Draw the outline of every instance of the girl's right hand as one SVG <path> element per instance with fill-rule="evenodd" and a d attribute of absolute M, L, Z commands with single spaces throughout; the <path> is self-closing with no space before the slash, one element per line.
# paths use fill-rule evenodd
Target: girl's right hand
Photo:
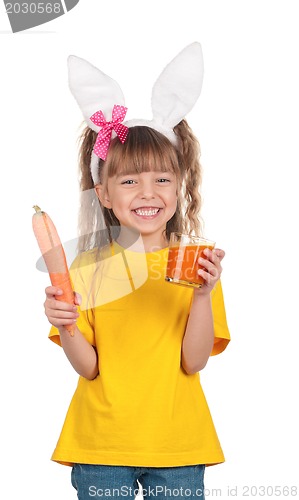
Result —
<path fill-rule="evenodd" d="M 81 301 L 81 297 L 79 293 L 74 292 L 74 299 L 75 305 L 69 304 L 65 302 L 60 301 L 55 298 L 55 295 L 60 295 L 63 293 L 58 287 L 50 286 L 45 289 L 46 299 L 44 303 L 45 313 L 50 323 L 57 328 L 75 323 L 79 315 L 77 311 L 77 305 L 80 305 Z"/>

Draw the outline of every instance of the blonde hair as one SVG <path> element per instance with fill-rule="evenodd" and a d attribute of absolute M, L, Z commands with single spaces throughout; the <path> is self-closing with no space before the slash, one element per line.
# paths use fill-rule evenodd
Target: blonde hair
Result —
<path fill-rule="evenodd" d="M 166 236 L 168 240 L 171 231 L 177 231 L 191 234 L 200 235 L 202 227 L 200 218 L 201 200 L 200 188 L 201 182 L 200 148 L 198 142 L 186 121 L 182 120 L 174 129 L 180 145 L 177 150 L 164 135 L 146 126 L 131 127 L 124 145 L 116 138 L 111 141 L 106 161 L 99 160 L 99 176 L 101 184 L 105 184 L 108 178 L 120 172 L 126 173 L 143 172 L 152 170 L 171 171 L 176 175 L 179 187 L 177 207 L 175 214 L 168 222 L 166 228 Z M 79 237 L 78 252 L 84 251 L 97 247 L 102 247 L 117 237 L 121 225 L 112 210 L 103 206 L 95 195 L 93 182 L 90 170 L 91 155 L 97 134 L 87 127 L 83 130 L 80 140 L 79 158 L 81 198 L 79 216 Z M 90 195 L 86 196 L 86 190 L 91 190 Z"/>

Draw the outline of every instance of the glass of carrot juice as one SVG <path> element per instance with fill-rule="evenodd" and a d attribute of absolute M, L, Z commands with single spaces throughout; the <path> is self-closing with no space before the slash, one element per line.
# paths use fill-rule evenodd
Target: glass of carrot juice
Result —
<path fill-rule="evenodd" d="M 202 276 L 198 275 L 197 271 L 204 268 L 197 262 L 200 257 L 206 258 L 203 252 L 206 248 L 213 249 L 215 246 L 215 242 L 204 238 L 175 232 L 170 235 L 168 259 L 165 280 L 171 283 L 199 288 L 200 288 L 204 282 Z"/>

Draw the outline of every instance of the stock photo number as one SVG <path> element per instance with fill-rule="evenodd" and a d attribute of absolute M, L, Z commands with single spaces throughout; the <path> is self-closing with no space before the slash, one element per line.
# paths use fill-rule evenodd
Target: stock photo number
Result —
<path fill-rule="evenodd" d="M 13 33 L 26 30 L 46 23 L 66 14 L 78 4 L 80 0 L 48 0 L 44 2 L 31 0 L 32 1 L 8 1 L 4 0 L 5 10 L 9 20 L 11 27 Z"/>
<path fill-rule="evenodd" d="M 243 497 L 250 498 L 254 497 L 257 498 L 262 497 L 266 498 L 273 497 L 279 497 L 283 498 L 288 497 L 298 497 L 298 486 L 294 485 L 246 485 L 242 486 L 228 487 L 226 492 L 227 496 L 232 497 Z M 219 493 L 221 497 L 222 491 L 219 489 L 216 496 L 220 496 L 217 494 Z"/>
<path fill-rule="evenodd" d="M 34 14 L 39 13 L 37 14 L 50 13 L 59 13 L 63 12 L 62 10 L 62 6 L 60 3 L 40 2 L 32 2 L 28 3 L 24 2 L 21 3 L 17 2 L 13 3 L 8 1 L 6 4 L 6 14 Z"/>

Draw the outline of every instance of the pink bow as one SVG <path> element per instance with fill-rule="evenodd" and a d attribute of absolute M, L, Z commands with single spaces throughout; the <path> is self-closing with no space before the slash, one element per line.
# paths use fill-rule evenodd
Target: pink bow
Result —
<path fill-rule="evenodd" d="M 102 128 L 99 132 L 93 150 L 96 155 L 101 159 L 106 160 L 107 155 L 111 139 L 112 134 L 112 130 L 114 130 L 122 143 L 124 143 L 127 137 L 128 131 L 128 127 L 127 127 L 121 123 L 124 119 L 126 115 L 127 109 L 126 107 L 119 105 L 114 105 L 112 113 L 112 121 L 107 122 L 102 111 L 98 111 L 91 116 L 90 119 L 94 124 Z"/>

